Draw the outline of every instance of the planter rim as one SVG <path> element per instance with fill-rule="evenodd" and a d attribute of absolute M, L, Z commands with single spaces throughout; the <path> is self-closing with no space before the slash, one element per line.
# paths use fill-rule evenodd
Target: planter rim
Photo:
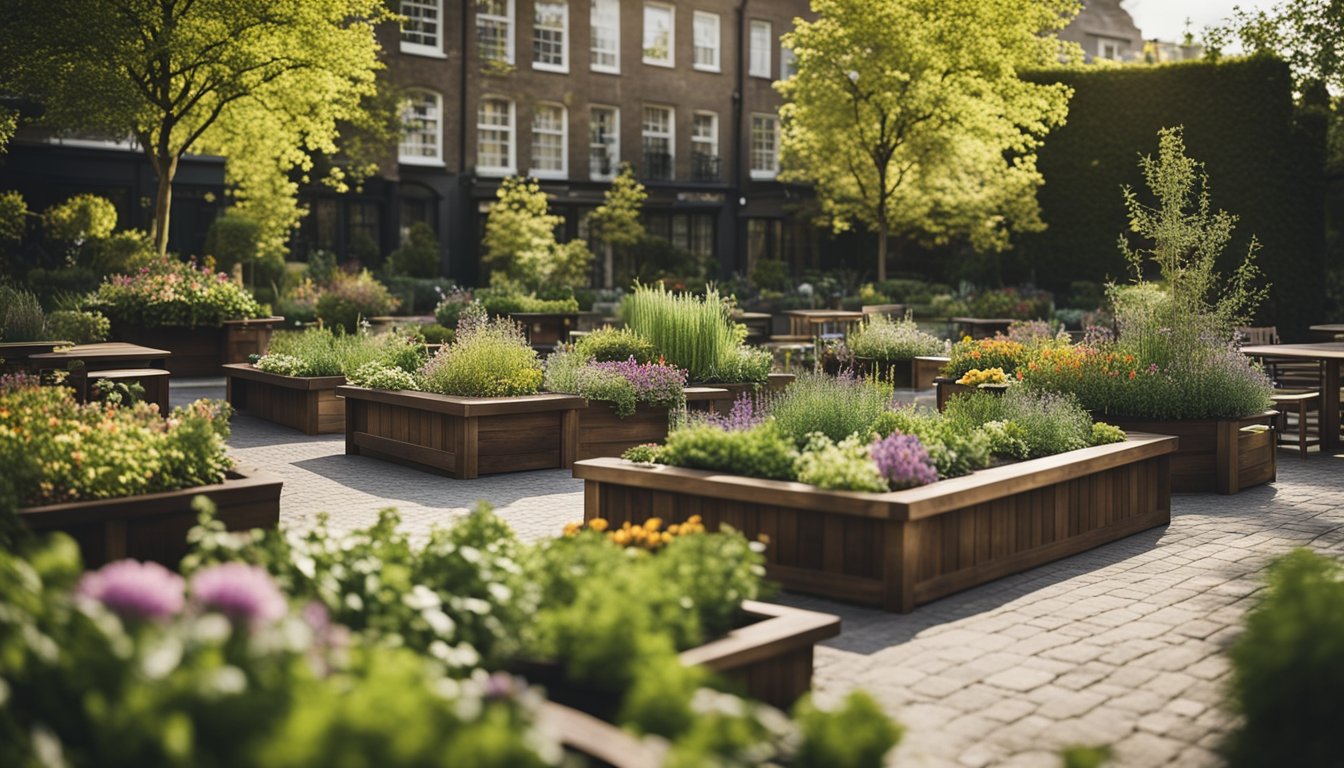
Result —
<path fill-rule="evenodd" d="M 575 462 L 573 472 L 575 478 L 620 484 L 622 478 L 638 477 L 637 486 L 684 493 L 689 482 L 708 485 L 725 498 L 805 509 L 814 509 L 844 515 L 893 520 L 917 520 L 1015 493 L 1037 489 L 1111 468 L 1174 453 L 1179 442 L 1177 437 L 1134 432 L 1123 442 L 1085 448 L 1052 456 L 986 469 L 912 489 L 882 493 L 826 490 L 798 482 L 760 479 L 711 471 L 659 465 L 644 469 L 622 459 L 602 458 Z"/>
<path fill-rule="evenodd" d="M 308 377 L 284 375 L 260 370 L 250 363 L 223 364 L 226 377 L 235 377 L 298 390 L 324 390 L 333 389 L 344 384 L 347 379 L 343 376 L 314 376 Z"/>
<path fill-rule="evenodd" d="M 271 325 L 284 323 L 286 319 L 282 316 L 271 315 L 266 317 L 252 318 L 231 319 L 222 321 L 222 326 L 238 326 L 261 325 Z"/>
<path fill-rule="evenodd" d="M 1117 422 L 1125 422 L 1151 424 L 1171 423 L 1182 424 L 1198 424 L 1202 423 L 1213 424 L 1220 422 L 1237 422 L 1243 424 L 1263 423 L 1267 419 L 1277 418 L 1278 412 L 1272 409 L 1258 413 L 1237 417 L 1215 418 L 1187 418 L 1167 419 L 1148 417 L 1139 417 L 1116 415 L 1094 414 L 1094 420 L 1110 423 Z"/>
<path fill-rule="evenodd" d="M 113 498 L 98 498 L 21 508 L 16 511 L 20 518 L 29 517 L 40 518 L 50 526 L 93 519 L 101 516 L 113 507 L 123 507 L 117 510 L 120 517 L 138 517 L 155 515 L 162 511 L 162 507 L 175 504 L 184 495 L 198 495 L 227 490 L 253 489 L 262 493 L 273 487 L 278 488 L 283 481 L 278 477 L 253 468 L 237 467 L 227 472 L 225 481 L 218 484 L 195 486 L 180 489 Z"/>
<path fill-rule="evenodd" d="M 790 649 L 814 645 L 823 640 L 838 636 L 841 630 L 841 618 L 834 615 L 752 600 L 743 600 L 741 608 L 745 615 L 759 619 L 756 623 L 734 629 L 724 636 L 679 653 L 680 660 L 684 666 L 700 665 L 712 671 L 720 671 L 741 666 L 765 657 L 777 651 L 781 645 Z"/>
<path fill-rule="evenodd" d="M 548 393 L 522 396 L 489 398 L 485 397 L 463 397 L 408 390 L 379 390 L 344 384 L 335 389 L 338 396 L 351 399 L 413 407 L 434 412 L 467 417 L 471 417 L 578 409 L 587 407 L 587 401 L 579 395 L 553 394 Z"/>

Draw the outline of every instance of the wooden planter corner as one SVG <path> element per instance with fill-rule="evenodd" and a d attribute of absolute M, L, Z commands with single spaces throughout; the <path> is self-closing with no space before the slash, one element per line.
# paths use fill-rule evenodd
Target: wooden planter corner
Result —
<path fill-rule="evenodd" d="M 265 354 L 274 329 L 285 321 L 280 316 L 255 319 L 224 321 L 221 326 L 165 326 L 149 327 L 114 324 L 112 337 L 116 340 L 171 351 L 171 356 L 165 361 L 165 367 L 176 377 L 212 377 L 221 375 L 224 364 L 247 362 L 251 354 Z"/>
<path fill-rule="evenodd" d="M 675 521 L 699 514 L 711 530 L 727 523 L 751 538 L 768 535 L 767 574 L 787 589 L 904 612 L 943 596 L 1075 554 L 1170 521 L 1170 459 L 1177 441 L 1167 436 L 1131 434 L 1127 441 L 989 469 L 915 489 L 882 494 L 829 491 L 798 483 L 764 480 L 665 466 L 645 468 L 617 459 L 597 459 L 576 463 L 573 474 L 585 481 L 585 519 L 603 517 L 612 524 L 641 523 L 653 516 Z"/>
<path fill-rule="evenodd" d="M 1171 461 L 1171 485 L 1174 492 L 1216 492 L 1222 494 L 1235 494 L 1246 488 L 1275 481 L 1277 469 L 1274 427 L 1277 414 L 1274 410 L 1239 419 L 1217 420 L 1153 420 L 1094 415 L 1099 420 L 1113 424 L 1126 431 L 1145 432 L 1174 436 L 1180 441 Z"/>
<path fill-rule="evenodd" d="M 228 473 L 224 483 L 122 498 L 88 500 L 19 509 L 18 516 L 33 531 L 61 531 L 70 535 L 78 542 L 86 567 L 93 568 L 114 560 L 126 558 L 154 561 L 175 569 L 187 551 L 186 533 L 197 523 L 198 516 L 191 506 L 195 496 L 204 495 L 215 504 L 218 518 L 231 530 L 277 527 L 279 519 L 281 480 L 254 470 L 236 469 Z"/>
<path fill-rule="evenodd" d="M 376 390 L 342 384 L 335 393 L 346 400 L 346 453 L 385 459 L 463 479 L 473 479 L 480 475 L 533 470 L 566 468 L 572 465 L 579 411 L 587 405 L 580 396 L 552 394 L 499 398 L 466 398 L 420 392 Z"/>
<path fill-rule="evenodd" d="M 237 411 L 312 435 L 342 433 L 345 427 L 345 401 L 336 395 L 336 389 L 345 383 L 345 376 L 297 377 L 280 375 L 259 370 L 250 364 L 230 364 L 224 366 L 227 383 L 227 400 Z"/>
<path fill-rule="evenodd" d="M 574 433 L 577 444 L 572 454 L 575 460 L 603 457 L 618 457 L 630 448 L 647 443 L 662 443 L 669 432 L 670 408 L 640 405 L 633 414 L 622 418 L 617 415 L 614 404 L 602 401 L 589 401 L 588 406 L 578 412 L 578 425 Z M 688 409 L 710 409 L 716 403 L 730 397 L 727 389 L 702 387 L 692 388 L 685 389 Z"/>
<path fill-rule="evenodd" d="M 917 389 L 928 389 L 935 387 L 935 380 L 941 376 L 942 369 L 950 362 L 950 358 L 943 356 L 921 356 L 914 358 L 913 377 L 913 387 Z"/>

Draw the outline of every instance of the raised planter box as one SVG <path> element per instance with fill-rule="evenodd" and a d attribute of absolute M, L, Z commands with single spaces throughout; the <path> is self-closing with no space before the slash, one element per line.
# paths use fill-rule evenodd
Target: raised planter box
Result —
<path fill-rule="evenodd" d="M 523 327 L 529 344 L 534 347 L 552 348 L 560 344 L 568 343 L 571 331 L 576 330 L 579 322 L 579 313 L 541 313 L 513 312 L 508 315 Z"/>
<path fill-rule="evenodd" d="M 935 380 L 941 376 L 941 371 L 946 364 L 950 362 L 950 358 L 943 356 L 920 356 L 914 358 L 913 371 L 913 387 L 917 389 L 927 389 L 935 387 Z"/>
<path fill-rule="evenodd" d="M 93 568 L 113 560 L 126 558 L 154 561 L 175 569 L 188 549 L 185 535 L 197 522 L 198 515 L 192 508 L 192 500 L 199 495 L 205 495 L 215 504 L 218 518 L 232 531 L 275 527 L 279 520 L 281 480 L 253 470 L 235 469 L 222 484 L 114 499 L 101 499 L 23 508 L 18 511 L 19 518 L 33 531 L 61 531 L 70 535 L 78 542 L 86 567 Z"/>
<path fill-rule="evenodd" d="M 390 460 L 466 480 L 480 475 L 532 470 L 567 468 L 573 464 L 573 451 L 577 443 L 578 410 L 586 407 L 586 400 L 576 395 L 547 394 L 504 398 L 466 398 L 420 392 L 376 390 L 342 384 L 335 393 L 346 400 L 346 453 Z"/>
<path fill-rule="evenodd" d="M 1095 415 L 1100 420 L 1114 424 L 1127 431 L 1146 432 L 1174 436 L 1180 441 L 1171 461 L 1171 489 L 1176 492 L 1215 492 L 1223 494 L 1234 494 L 1245 488 L 1276 481 L 1276 438 L 1274 431 L 1277 413 L 1271 410 L 1254 416 L 1230 420 L 1163 420 L 1129 419 Z"/>
<path fill-rule="evenodd" d="M 259 370 L 250 364 L 231 364 L 223 366 L 227 380 L 227 400 L 237 411 L 274 423 L 299 430 L 308 435 L 342 433 L 345 427 L 345 400 L 336 396 L 336 389 L 345 383 L 345 376 L 309 377 L 297 377 L 280 375 Z"/>
<path fill-rule="evenodd" d="M 936 407 L 939 412 L 943 411 L 951 398 L 957 395 L 978 391 L 982 391 L 1001 396 L 1007 389 L 1006 385 L 992 385 L 974 386 L 959 384 L 953 379 L 947 377 L 937 376 L 933 381 L 936 398 Z"/>
<path fill-rule="evenodd" d="M 1168 436 L 1132 434 L 1127 441 L 989 469 L 915 489 L 883 494 L 829 491 L 798 483 L 764 480 L 665 466 L 643 467 L 618 459 L 597 459 L 576 463 L 573 475 L 585 480 L 585 519 L 604 517 L 614 525 L 657 517 L 672 521 L 699 514 L 711 530 L 727 523 L 749 537 L 769 536 L 767 574 L 787 589 L 904 612 L 941 597 L 1075 554 L 1170 521 L 1170 458 L 1178 441 Z"/>
<path fill-rule="evenodd" d="M 577 444 L 573 454 L 575 460 L 603 457 L 618 457 L 631 447 L 647 443 L 661 443 L 666 439 L 669 428 L 669 407 L 639 406 L 634 413 L 624 418 L 617 416 L 614 405 L 603 401 L 588 401 L 588 407 L 578 412 L 578 426 L 575 432 Z M 716 402 L 729 398 L 729 392 L 722 388 L 697 387 L 685 389 L 688 409 L 710 409 Z"/>
<path fill-rule="evenodd" d="M 729 394 L 727 398 L 713 401 L 713 409 L 726 415 L 730 411 L 733 404 L 741 394 L 761 391 L 770 392 L 779 392 L 785 389 L 797 379 L 796 375 L 788 373 L 770 373 L 765 384 L 747 383 L 716 383 L 711 386 L 727 390 Z"/>
<path fill-rule="evenodd" d="M 876 377 L 888 383 L 897 388 L 912 388 L 914 379 L 913 373 L 914 363 L 913 359 L 899 360 L 880 360 L 873 358 L 856 357 L 854 364 L 854 370 L 857 375 L 865 377 Z"/>
<path fill-rule="evenodd" d="M 170 326 L 146 327 L 114 324 L 112 337 L 117 340 L 171 351 L 171 356 L 166 362 L 167 369 L 176 377 L 212 377 L 222 375 L 222 365 L 247 362 L 250 355 L 265 354 L 273 331 L 284 323 L 282 316 L 256 319 L 225 321 L 222 326 Z"/>

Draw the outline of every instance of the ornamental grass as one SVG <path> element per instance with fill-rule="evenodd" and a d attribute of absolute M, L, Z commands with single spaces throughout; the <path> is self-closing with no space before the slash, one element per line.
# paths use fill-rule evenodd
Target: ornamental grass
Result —
<path fill-rule="evenodd" d="M 657 287 L 639 286 L 623 299 L 620 312 L 627 326 L 650 341 L 666 362 L 687 370 L 691 381 L 701 383 L 724 382 L 764 382 L 771 368 L 769 352 L 741 346 L 744 336 L 742 329 L 731 321 L 728 308 L 715 289 L 709 289 L 703 299 L 688 293 L 673 293 L 661 285 Z"/>

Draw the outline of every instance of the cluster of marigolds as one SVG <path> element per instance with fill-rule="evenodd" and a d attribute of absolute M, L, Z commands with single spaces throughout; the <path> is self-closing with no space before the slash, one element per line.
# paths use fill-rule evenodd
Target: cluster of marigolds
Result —
<path fill-rule="evenodd" d="M 655 517 L 649 519 L 641 525 L 634 525 L 627 521 L 620 528 L 611 530 L 608 520 L 596 518 L 585 523 L 572 522 L 566 525 L 564 530 L 565 536 L 574 536 L 585 530 L 604 532 L 608 540 L 622 547 L 635 547 L 651 550 L 656 550 L 668 544 L 677 537 L 705 532 L 705 528 L 700 515 L 693 515 L 683 523 L 670 525 L 664 528 L 662 519 Z"/>

